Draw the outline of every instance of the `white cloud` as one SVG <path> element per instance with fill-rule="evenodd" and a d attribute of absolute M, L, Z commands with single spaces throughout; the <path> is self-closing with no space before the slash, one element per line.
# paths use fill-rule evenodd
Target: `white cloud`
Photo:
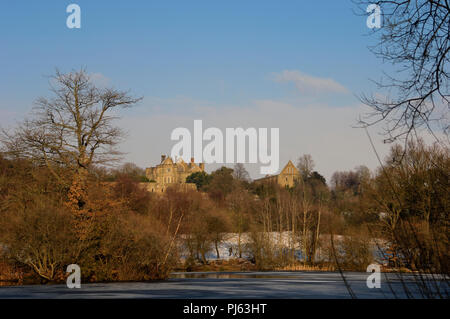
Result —
<path fill-rule="evenodd" d="M 89 74 L 89 75 L 91 82 L 97 86 L 101 87 L 105 87 L 109 85 L 110 83 L 110 79 L 101 73 L 93 73 Z"/>
<path fill-rule="evenodd" d="M 315 94 L 323 92 L 345 93 L 349 93 L 348 89 L 334 80 L 330 78 L 325 78 L 315 77 L 301 72 L 296 70 L 285 70 L 280 73 L 273 73 L 273 79 L 277 82 L 285 83 L 288 82 L 293 82 L 298 90 L 303 93 L 308 93 Z"/>

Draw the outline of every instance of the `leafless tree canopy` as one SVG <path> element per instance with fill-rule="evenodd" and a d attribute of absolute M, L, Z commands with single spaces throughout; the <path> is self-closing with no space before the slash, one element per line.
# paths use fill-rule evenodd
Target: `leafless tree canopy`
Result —
<path fill-rule="evenodd" d="M 233 177 L 241 181 L 250 181 L 250 176 L 245 167 L 242 163 L 236 163 L 233 169 Z"/>
<path fill-rule="evenodd" d="M 314 169 L 315 165 L 314 160 L 313 160 L 311 155 L 309 154 L 305 154 L 298 158 L 297 167 L 302 175 L 303 179 L 309 178 L 312 173 Z"/>
<path fill-rule="evenodd" d="M 390 142 L 398 138 L 407 139 L 420 128 L 425 128 L 431 132 L 443 131 L 448 142 L 449 124 L 449 71 L 448 67 L 449 57 L 450 8 L 448 0 L 398 0 L 390 1 L 370 1 L 380 6 L 383 18 L 383 24 L 380 30 L 374 29 L 380 40 L 377 45 L 371 48 L 372 52 L 384 61 L 392 63 L 397 69 L 397 75 L 386 74 L 383 80 L 376 82 L 380 94 L 370 96 L 364 95 L 360 98 L 364 103 L 372 108 L 373 112 L 361 122 L 366 126 L 383 121 L 386 125 L 387 141 Z M 362 10 L 366 10 L 369 1 L 356 1 Z"/>
<path fill-rule="evenodd" d="M 48 98 L 42 97 L 36 100 L 33 116 L 22 123 L 12 132 L 2 131 L 2 142 L 4 149 L 9 155 L 30 158 L 47 166 L 56 174 L 56 167 L 62 166 L 77 170 L 82 169 L 87 169 L 93 164 L 104 164 L 117 158 L 119 154 L 115 147 L 124 135 L 121 129 L 113 125 L 113 121 L 118 118 L 113 111 L 119 107 L 129 107 L 138 102 L 140 98 L 131 97 L 125 92 L 112 89 L 96 87 L 85 70 L 81 70 L 63 74 L 57 71 L 50 81 L 52 96 Z"/>

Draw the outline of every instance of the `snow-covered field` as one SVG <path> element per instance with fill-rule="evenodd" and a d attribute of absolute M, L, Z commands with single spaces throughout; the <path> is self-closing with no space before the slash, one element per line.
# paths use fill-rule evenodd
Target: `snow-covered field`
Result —
<path fill-rule="evenodd" d="M 239 233 L 227 233 L 223 241 L 218 246 L 220 258 L 226 260 L 238 257 L 239 248 Z M 269 239 L 271 243 L 275 245 L 279 248 L 280 246 L 286 248 L 290 247 L 290 232 L 282 232 L 281 234 L 278 232 L 272 232 L 267 234 Z M 240 237 L 241 247 L 243 258 L 249 257 L 247 246 L 250 242 L 250 233 L 241 233 Z M 211 250 L 206 256 L 207 260 L 212 260 L 217 259 L 217 254 L 214 245 L 211 245 Z M 291 245 L 300 253 L 300 248 L 298 244 L 299 243 Z"/>
<path fill-rule="evenodd" d="M 288 249 L 294 248 L 296 257 L 301 260 L 303 259 L 303 253 L 299 243 L 299 238 L 295 238 L 294 243 L 292 240 L 291 232 L 285 231 L 280 233 L 276 232 L 265 233 L 266 238 L 273 246 L 278 251 L 283 248 Z M 238 257 L 239 235 L 238 233 L 227 233 L 223 241 L 218 246 L 220 258 L 226 260 Z M 243 259 L 251 257 L 248 252 L 247 246 L 251 242 L 249 233 L 241 233 L 240 238 L 242 254 Z M 378 248 L 384 245 L 382 241 L 378 241 L 378 247 L 374 242 L 372 246 L 373 253 L 375 260 L 381 263 L 381 253 Z M 323 248 L 318 247 L 316 255 L 316 261 L 324 260 L 328 260 L 328 254 Z M 211 249 L 206 255 L 207 260 L 213 260 L 217 259 L 217 254 L 214 245 L 211 245 Z M 321 235 L 319 240 L 323 243 L 329 244 L 330 239 L 328 235 Z M 340 235 L 334 235 L 335 245 L 345 237 Z M 183 258 L 187 257 L 187 252 L 181 245 L 182 257 Z"/>

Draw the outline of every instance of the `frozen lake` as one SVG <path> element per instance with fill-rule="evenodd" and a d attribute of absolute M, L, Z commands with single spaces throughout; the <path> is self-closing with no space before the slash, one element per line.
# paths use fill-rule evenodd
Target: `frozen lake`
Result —
<path fill-rule="evenodd" d="M 81 289 L 69 289 L 64 285 L 40 285 L 30 286 L 0 287 L 0 298 L 158 298 L 288 298 L 351 298 L 339 273 L 329 272 L 234 272 L 232 273 L 173 273 L 172 278 L 166 281 L 156 282 L 102 283 L 82 284 Z M 406 298 L 404 287 L 405 285 L 417 299 L 421 297 L 412 275 L 402 275 L 402 279 L 397 274 L 381 275 L 381 288 L 368 289 L 366 282 L 369 273 L 354 273 L 346 273 L 347 281 L 353 291 L 358 298 L 395 298 L 393 291 L 397 298 Z M 441 291 L 448 290 L 448 284 L 443 282 L 440 286 Z"/>

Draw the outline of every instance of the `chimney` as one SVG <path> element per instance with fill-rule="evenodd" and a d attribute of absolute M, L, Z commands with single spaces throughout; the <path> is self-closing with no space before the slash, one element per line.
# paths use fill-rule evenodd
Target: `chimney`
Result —
<path fill-rule="evenodd" d="M 166 159 L 166 155 L 161 155 L 161 163 Z"/>
<path fill-rule="evenodd" d="M 199 166 L 202 171 L 204 171 L 204 163 L 200 163 Z"/>

